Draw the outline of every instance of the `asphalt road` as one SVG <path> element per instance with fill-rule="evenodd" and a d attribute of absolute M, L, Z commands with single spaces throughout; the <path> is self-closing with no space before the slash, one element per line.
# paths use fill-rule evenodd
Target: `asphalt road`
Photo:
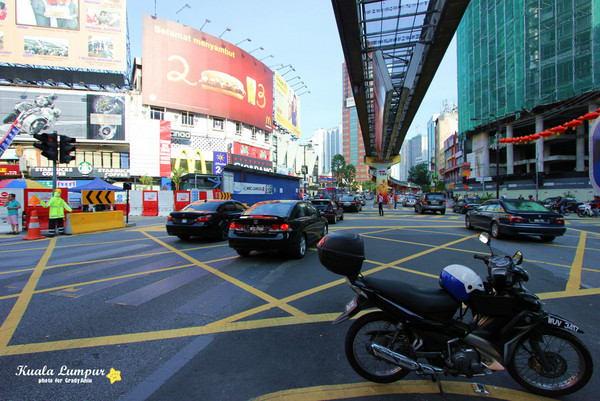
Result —
<path fill-rule="evenodd" d="M 224 243 L 199 240 L 181 241 L 165 234 L 164 218 L 135 218 L 136 227 L 108 232 L 23 242 L 22 238 L 0 234 L 0 400 L 332 400 L 343 399 L 462 400 L 466 399 L 543 400 L 524 391 L 504 372 L 474 380 L 444 376 L 442 384 L 447 396 L 441 399 L 437 383 L 412 373 L 399 382 L 384 386 L 366 382 L 351 369 L 344 355 L 344 336 L 350 324 L 330 325 L 353 295 L 342 279 L 321 267 L 313 245 L 303 260 L 290 260 L 278 254 L 255 254 L 242 259 Z M 487 252 L 487 247 L 476 239 L 476 232 L 464 229 L 464 217 L 448 211 L 446 215 L 417 215 L 410 208 L 387 209 L 383 218 L 370 205 L 360 213 L 347 213 L 343 222 L 330 226 L 330 231 L 345 230 L 360 233 L 365 241 L 366 260 L 362 271 L 382 277 L 393 277 L 426 287 L 438 286 L 437 276 L 444 266 L 453 263 L 465 264 L 485 277 L 485 266 L 471 255 Z M 509 254 L 522 250 L 531 279 L 527 286 L 543 299 L 547 309 L 577 323 L 585 332 L 581 337 L 596 358 L 600 353 L 598 308 L 600 297 L 600 219 L 569 217 L 567 234 L 548 244 L 531 237 L 493 241 L 494 251 Z M 600 392 L 600 381 L 596 373 L 586 388 L 564 400 L 591 400 Z M 489 395 L 476 394 L 472 382 L 481 383 Z"/>

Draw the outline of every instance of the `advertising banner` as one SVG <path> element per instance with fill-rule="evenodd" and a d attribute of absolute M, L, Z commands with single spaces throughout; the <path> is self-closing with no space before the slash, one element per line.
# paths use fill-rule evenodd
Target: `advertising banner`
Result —
<path fill-rule="evenodd" d="M 56 92 L 48 90 L 33 90 L 21 88 L 2 88 L 0 92 L 0 132 L 6 132 L 19 117 L 21 129 L 17 135 L 28 135 L 42 131 L 58 130 L 59 134 L 79 139 L 112 140 L 125 141 L 125 99 L 123 95 L 102 95 L 84 94 L 73 91 L 64 91 Z"/>
<path fill-rule="evenodd" d="M 21 173 L 19 165 L 1 165 L 0 163 L 0 177 L 5 176 L 17 177 L 21 175 Z"/>
<path fill-rule="evenodd" d="M 160 121 L 160 138 L 159 142 L 160 150 L 160 177 L 170 177 L 171 175 L 171 125 L 170 121 Z"/>
<path fill-rule="evenodd" d="M 272 172 L 273 170 L 272 162 L 270 161 L 243 156 L 232 154 L 232 164 L 238 166 L 256 169 L 264 171 Z"/>
<path fill-rule="evenodd" d="M 221 175 L 224 167 L 227 165 L 227 153 L 225 152 L 213 152 L 213 174 L 216 175 Z"/>
<path fill-rule="evenodd" d="M 244 182 L 234 182 L 234 194 L 254 195 L 258 194 L 273 195 L 273 185 L 269 184 L 250 183 Z"/>
<path fill-rule="evenodd" d="M 144 67 L 142 73 L 142 100 L 144 104 L 167 107 L 180 110 L 184 110 L 221 117 L 247 123 L 270 132 L 273 130 L 273 72 L 265 65 L 240 48 L 219 38 L 180 24 L 144 14 L 143 27 L 143 53 Z"/>
<path fill-rule="evenodd" d="M 300 100 L 294 90 L 290 87 L 282 76 L 275 70 L 275 84 L 274 88 L 275 108 L 275 121 L 290 131 L 297 136 L 300 137 Z"/>
<path fill-rule="evenodd" d="M 270 160 L 270 154 L 269 150 L 257 147 L 251 145 L 243 144 L 238 142 L 234 142 L 233 147 L 233 153 L 238 155 L 247 156 L 258 159 L 266 160 Z"/>
<path fill-rule="evenodd" d="M 110 168 L 98 168 L 92 167 L 90 163 L 86 162 L 81 162 L 78 167 L 57 167 L 57 177 L 82 178 L 94 178 L 98 177 L 103 178 L 129 178 L 130 174 L 128 169 Z M 53 167 L 32 167 L 29 171 L 30 178 L 45 178 L 52 177 L 53 173 Z"/>
<path fill-rule="evenodd" d="M 127 68 L 126 39 L 127 30 L 126 23 L 126 0 L 17 0 L 9 2 L 2 2 L 4 6 L 2 12 L 4 18 L 0 18 L 0 62 L 42 66 L 80 68 L 90 70 L 105 70 L 125 72 Z"/>

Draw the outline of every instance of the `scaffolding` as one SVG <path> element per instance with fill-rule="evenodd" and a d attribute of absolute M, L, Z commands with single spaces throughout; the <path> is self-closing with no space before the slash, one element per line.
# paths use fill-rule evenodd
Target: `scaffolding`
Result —
<path fill-rule="evenodd" d="M 548 105 L 574 98 L 583 94 L 600 90 L 600 0 L 472 0 L 457 30 L 458 98 L 460 112 L 459 133 L 471 131 L 477 126 L 508 117 L 518 118 L 520 113 L 531 111 L 534 107 Z"/>

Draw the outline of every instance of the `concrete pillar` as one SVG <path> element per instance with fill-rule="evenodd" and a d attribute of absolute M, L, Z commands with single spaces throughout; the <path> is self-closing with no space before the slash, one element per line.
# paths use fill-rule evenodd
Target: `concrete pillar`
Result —
<path fill-rule="evenodd" d="M 585 171 L 585 139 L 586 141 L 585 132 L 585 128 L 583 123 L 576 128 L 576 171 L 581 172 Z"/>
<path fill-rule="evenodd" d="M 536 147 L 536 171 L 533 173 L 540 172 L 544 171 L 544 140 L 538 140 L 535 145 Z M 544 125 L 543 117 L 537 114 L 536 119 L 536 123 L 535 132 L 538 133 L 542 132 L 544 129 L 543 125 Z"/>
<path fill-rule="evenodd" d="M 507 175 L 510 175 L 514 174 L 514 148 L 512 143 L 508 143 L 506 147 L 507 157 L 506 156 L 507 164 L 507 172 L 506 170 Z M 509 138 L 513 138 L 513 128 L 512 124 L 507 124 L 506 129 L 506 137 Z"/>

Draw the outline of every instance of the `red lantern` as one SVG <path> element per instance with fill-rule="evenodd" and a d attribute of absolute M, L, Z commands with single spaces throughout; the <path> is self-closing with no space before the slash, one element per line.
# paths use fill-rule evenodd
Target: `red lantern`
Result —
<path fill-rule="evenodd" d="M 568 128 L 572 128 L 574 130 L 580 125 L 582 124 L 582 121 L 578 119 L 574 119 L 576 120 L 573 120 L 564 124 L 564 126 Z"/>
<path fill-rule="evenodd" d="M 552 134 L 553 133 L 549 130 L 548 130 L 541 132 L 539 135 L 542 137 L 546 138 L 551 136 Z"/>
<path fill-rule="evenodd" d="M 585 115 L 578 118 L 578 119 L 583 120 L 593 120 L 598 118 L 599 116 L 600 118 L 600 113 L 596 112 L 592 112 L 585 114 Z"/>
<path fill-rule="evenodd" d="M 464 188 L 466 190 L 469 188 L 468 185 L 464 185 L 463 189 Z"/>
<path fill-rule="evenodd" d="M 534 134 L 530 136 L 532 137 L 531 138 L 535 141 L 536 141 L 542 137 L 538 134 Z"/>
<path fill-rule="evenodd" d="M 550 129 L 550 131 L 559 134 L 564 132 L 568 129 L 562 126 L 558 126 Z"/>

